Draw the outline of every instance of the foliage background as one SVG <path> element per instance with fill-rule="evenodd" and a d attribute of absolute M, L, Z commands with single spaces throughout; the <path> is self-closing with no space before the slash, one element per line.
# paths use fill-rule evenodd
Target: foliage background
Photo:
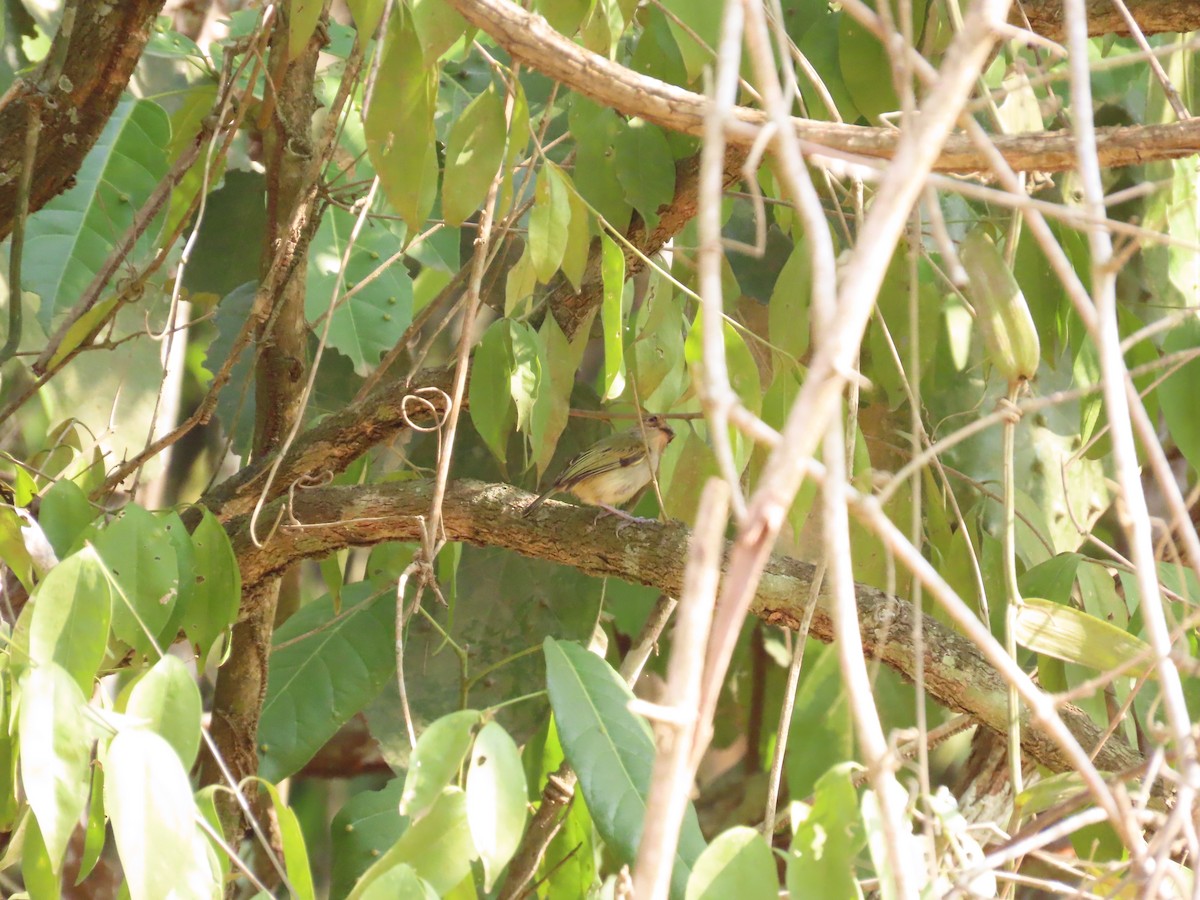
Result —
<path fill-rule="evenodd" d="M 1083 3 L 913 2 L 688 3 L 681 0 L 484 0 L 255 4 L 30 4 L 7 0 L 0 78 L 0 235 L 8 236 L 0 400 L 4 652 L 0 666 L 0 821 L 4 891 L 37 897 L 285 892 L 314 895 L 578 896 L 615 889 L 626 864 L 640 895 L 856 895 L 878 878 L 888 894 L 1033 884 L 1050 891 L 1189 890 L 1198 841 L 1186 825 L 1194 778 L 1197 416 L 1196 60 L 1193 5 L 1128 3 L 1129 20 Z M 641 410 L 670 415 L 677 434 L 637 512 L 661 519 L 623 526 L 559 503 L 526 520 L 519 511 L 565 460 Z M 955 249 L 984 232 L 996 243 L 995 270 L 982 271 Z M 1077 854 L 1065 862 L 1042 852 L 1059 822 Z M 993 277 L 1020 290 L 997 300 L 980 286 Z M 680 632 L 662 630 L 676 597 Z"/>

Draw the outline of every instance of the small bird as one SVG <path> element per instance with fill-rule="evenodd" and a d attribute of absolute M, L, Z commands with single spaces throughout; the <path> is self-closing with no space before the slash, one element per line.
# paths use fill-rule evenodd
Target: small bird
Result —
<path fill-rule="evenodd" d="M 661 415 L 651 415 L 630 429 L 603 438 L 571 459 L 550 487 L 526 507 L 522 515 L 529 516 L 552 494 L 560 491 L 569 492 L 586 504 L 595 506 L 629 521 L 637 520 L 616 507 L 629 501 L 649 483 L 657 468 L 662 452 L 676 435 Z"/>

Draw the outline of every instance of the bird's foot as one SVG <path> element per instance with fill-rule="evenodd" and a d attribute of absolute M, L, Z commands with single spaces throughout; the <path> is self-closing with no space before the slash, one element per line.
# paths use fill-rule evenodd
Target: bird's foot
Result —
<path fill-rule="evenodd" d="M 632 524 L 646 524 L 654 522 L 656 520 L 635 516 L 617 508 L 604 504 L 599 504 L 601 511 L 594 520 L 593 527 L 602 518 L 606 515 L 613 515 L 623 520 L 616 528 L 616 533 L 619 535 L 622 530 Z"/>

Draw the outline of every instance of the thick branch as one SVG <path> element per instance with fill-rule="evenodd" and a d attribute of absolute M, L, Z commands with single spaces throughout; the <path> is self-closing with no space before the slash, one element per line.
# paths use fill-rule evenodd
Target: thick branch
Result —
<path fill-rule="evenodd" d="M 69 186 L 83 160 L 99 136 L 123 92 L 149 38 L 155 18 L 164 0 L 130 0 L 104 4 L 74 3 L 73 24 L 59 31 L 43 64 L 30 79 L 19 78 L 0 100 L 0 239 L 9 236 L 15 211 L 17 176 L 21 167 L 28 104 L 33 94 L 40 94 L 42 128 L 36 158 L 29 209 L 35 211 Z M 46 72 L 60 71 L 58 78 L 46 79 Z"/>
<path fill-rule="evenodd" d="M 1175 0 L 1128 0 L 1126 5 L 1144 34 L 1184 33 L 1200 29 L 1200 4 Z M 1032 30 L 1052 40 L 1061 40 L 1065 35 L 1063 20 L 1064 11 L 1062 0 L 1025 0 L 1011 12 L 1010 22 L 1024 28 L 1023 12 Z M 1092 37 L 1110 34 L 1129 34 L 1127 26 L 1112 0 L 1086 0 L 1088 32 Z"/>
<path fill-rule="evenodd" d="M 699 94 L 640 74 L 585 49 L 553 30 L 542 16 L 526 12 L 507 0 L 448 0 L 466 19 L 487 33 L 512 56 L 600 104 L 679 132 L 701 137 L 709 101 Z M 1200 119 L 1175 124 L 1124 128 L 1097 129 L 1098 156 L 1102 167 L 1115 167 L 1192 155 L 1200 149 Z M 796 134 L 812 150 L 822 146 L 835 153 L 878 159 L 892 158 L 901 134 L 896 130 L 792 118 Z M 994 137 L 993 142 L 1014 170 L 1063 171 L 1074 167 L 1076 160 L 1072 133 L 1066 131 Z M 933 169 L 942 172 L 990 171 L 990 165 L 965 135 L 951 135 Z M 727 126 L 727 141 L 746 147 L 757 139 L 768 118 L 759 110 L 736 106 Z"/>
<path fill-rule="evenodd" d="M 679 595 L 689 532 L 681 523 L 630 525 L 617 532 L 614 520 L 593 525 L 596 511 L 549 502 L 541 515 L 526 520 L 520 514 L 531 495 L 510 486 L 463 480 L 450 484 L 443 507 L 446 538 L 483 546 L 502 547 L 524 555 L 569 565 L 594 576 L 612 576 Z M 245 583 L 250 588 L 302 558 L 321 557 L 348 546 L 420 539 L 419 517 L 427 512 L 431 482 L 412 481 L 367 487 L 328 487 L 296 492 L 293 505 L 273 540 L 259 550 L 248 539 L 243 518 L 229 524 Z M 993 731 L 1004 735 L 1007 721 L 1007 685 L 969 641 L 928 616 L 924 620 L 924 677 L 929 695 L 946 708 L 971 715 Z M 864 651 L 910 679 L 917 665 L 911 644 L 913 606 L 869 586 L 855 586 Z M 767 622 L 794 629 L 800 621 L 812 586 L 813 565 L 774 555 L 767 565 L 751 611 Z M 1025 751 L 1052 771 L 1067 771 L 1070 765 L 1056 744 L 1026 716 L 1021 735 Z M 1134 768 L 1141 760 L 1134 750 L 1114 735 L 1094 754 L 1098 768 L 1117 773 Z M 1102 732 L 1081 710 L 1069 705 L 1061 709 L 1062 718 L 1081 745 L 1091 753 Z M 814 612 L 810 634 L 828 643 L 834 636 L 829 610 L 822 605 Z M 282 501 L 267 510 L 266 520 L 274 521 L 281 511 Z"/>

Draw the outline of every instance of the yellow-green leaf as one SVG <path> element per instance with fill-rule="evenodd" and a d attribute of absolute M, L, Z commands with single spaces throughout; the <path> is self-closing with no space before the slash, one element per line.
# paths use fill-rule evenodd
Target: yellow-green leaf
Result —
<path fill-rule="evenodd" d="M 438 85 L 437 67 L 424 67 L 420 41 L 411 21 L 401 8 L 393 19 L 364 127 L 369 156 L 389 200 L 413 233 L 418 231 L 432 207 L 437 188 L 437 162 L 433 121 Z"/>
<path fill-rule="evenodd" d="M 1101 671 L 1114 669 L 1139 656 L 1141 661 L 1127 670 L 1130 676 L 1139 676 L 1150 670 L 1153 660 L 1150 644 L 1111 624 L 1075 608 L 1038 598 L 1026 598 L 1017 610 L 1016 641 L 1030 650 Z"/>
<path fill-rule="evenodd" d="M 484 199 L 503 159 L 507 132 L 504 113 L 504 100 L 493 84 L 471 102 L 451 127 L 447 140 L 445 174 L 443 188 L 443 214 L 448 224 L 459 225 L 477 210 Z"/>

